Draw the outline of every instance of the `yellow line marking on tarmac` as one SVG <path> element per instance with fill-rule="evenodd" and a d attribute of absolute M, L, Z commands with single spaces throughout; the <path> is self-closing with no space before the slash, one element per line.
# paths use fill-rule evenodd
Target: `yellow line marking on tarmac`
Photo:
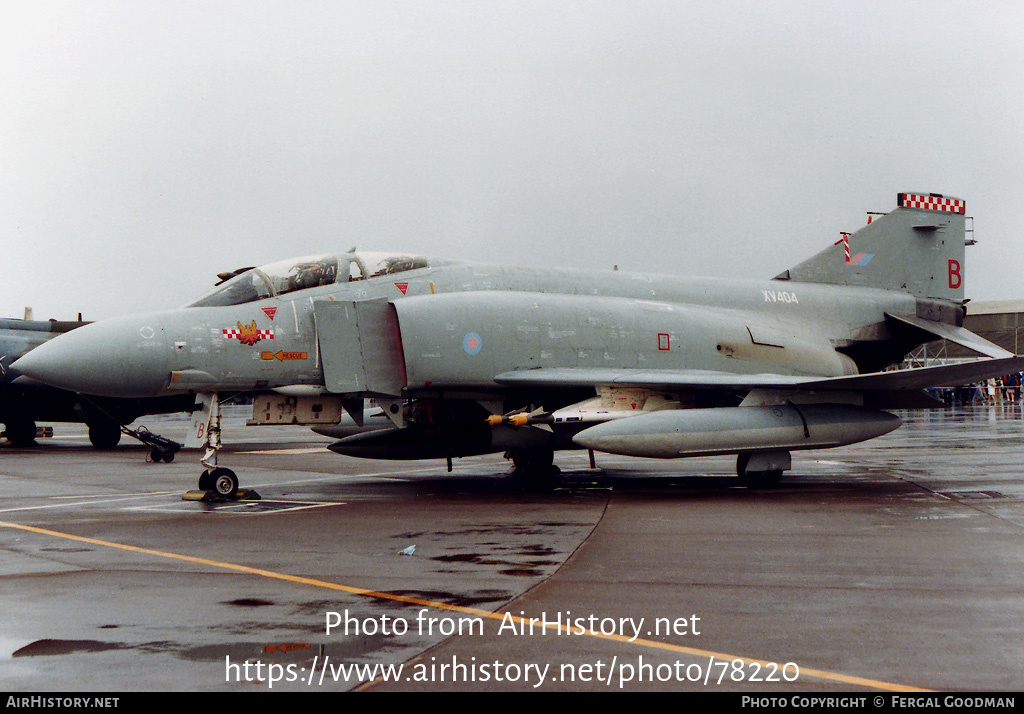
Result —
<path fill-rule="evenodd" d="M 316 448 L 275 449 L 261 450 L 255 450 L 235 452 L 241 454 L 310 454 L 330 451 L 325 447 L 318 447 Z"/>
<path fill-rule="evenodd" d="M 226 513 L 230 515 L 243 515 L 247 517 L 280 515 L 286 513 L 293 513 L 298 511 L 347 505 L 347 502 L 315 502 L 262 499 L 258 501 L 241 501 L 217 503 L 207 503 L 212 509 L 202 511 L 203 515 L 214 513 Z M 131 512 L 162 513 L 196 513 L 188 507 L 193 501 L 180 501 L 171 506 L 136 506 L 122 509 Z M 275 504 L 302 504 L 275 508 L 265 508 Z"/>
<path fill-rule="evenodd" d="M 8 528 L 85 543 L 186 562 L 283 581 L 344 592 L 365 597 L 392 601 L 473 615 L 478 617 L 526 626 L 539 625 L 537 621 L 503 612 L 496 612 L 377 591 L 214 560 L 151 549 L 60 532 L 37 527 L 0 521 L 0 527 Z M 592 630 L 582 635 L 591 637 L 704 658 L 710 658 L 728 662 L 739 660 L 746 665 L 755 664 L 765 668 L 773 664 L 767 661 L 639 638 L 631 639 L 624 635 L 598 633 Z M 820 670 L 800 667 L 800 675 L 852 685 L 890 691 L 913 692 L 926 692 L 932 690 Z M 545 623 L 543 628 L 570 632 L 571 626 Z"/>

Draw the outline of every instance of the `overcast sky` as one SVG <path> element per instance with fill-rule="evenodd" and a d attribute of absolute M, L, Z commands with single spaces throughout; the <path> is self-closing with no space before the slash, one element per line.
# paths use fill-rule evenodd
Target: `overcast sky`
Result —
<path fill-rule="evenodd" d="M 863 225 L 866 211 L 890 211 L 900 190 L 937 192 L 966 199 L 979 244 L 967 251 L 966 290 L 974 300 L 1024 299 L 1024 253 L 1013 212 L 1024 204 L 1024 4 L 1016 2 L 795 2 L 630 2 L 226 1 L 0 2 L 0 316 L 20 317 L 32 305 L 37 319 L 92 319 L 181 305 L 212 287 L 217 272 L 298 255 L 366 248 L 535 266 L 550 265 L 737 277 L 771 277 Z"/>

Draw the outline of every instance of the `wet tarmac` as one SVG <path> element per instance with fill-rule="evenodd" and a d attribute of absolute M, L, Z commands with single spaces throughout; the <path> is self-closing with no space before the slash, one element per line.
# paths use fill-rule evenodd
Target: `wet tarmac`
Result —
<path fill-rule="evenodd" d="M 328 440 L 296 427 L 244 427 L 245 410 L 229 409 L 221 458 L 263 500 L 212 504 L 181 500 L 199 478 L 198 453 L 181 451 L 172 464 L 146 463 L 147 449 L 125 443 L 111 452 L 94 451 L 80 425 L 54 424 L 54 437 L 29 450 L 0 446 L 0 681 L 5 691 L 276 691 L 399 690 L 750 691 L 1021 690 L 1024 682 L 1024 426 L 1018 406 L 901 413 L 906 425 L 881 439 L 838 449 L 793 453 L 793 470 L 775 490 L 753 491 L 738 487 L 733 457 L 661 461 L 599 455 L 593 470 L 584 451 L 559 453 L 564 483 L 549 492 L 524 492 L 506 476 L 508 464 L 499 456 L 458 459 L 451 474 L 442 462 L 375 462 L 342 457 L 324 450 Z M 142 419 L 153 431 L 181 440 L 187 424 L 178 418 Z"/>

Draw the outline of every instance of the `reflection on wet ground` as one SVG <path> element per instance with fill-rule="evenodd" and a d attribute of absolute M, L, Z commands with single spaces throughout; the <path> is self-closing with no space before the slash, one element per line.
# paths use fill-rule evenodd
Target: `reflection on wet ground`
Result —
<path fill-rule="evenodd" d="M 426 609 L 437 625 L 476 612 L 577 613 L 651 618 L 699 613 L 705 633 L 676 642 L 743 657 L 796 662 L 806 668 L 937 689 L 1012 689 L 1021 687 L 1019 634 L 1024 626 L 1024 422 L 1018 405 L 900 413 L 905 426 L 880 439 L 834 450 L 794 453 L 794 468 L 777 490 L 753 491 L 737 487 L 734 457 L 664 461 L 598 455 L 594 470 L 583 452 L 557 455 L 566 480 L 547 492 L 525 492 L 505 477 L 509 465 L 498 456 L 461 459 L 449 475 L 443 462 L 374 462 L 345 458 L 318 449 L 328 441 L 296 428 L 247 429 L 229 418 L 223 460 L 264 497 L 253 505 L 182 502 L 181 494 L 194 487 L 199 468 L 184 451 L 172 464 L 147 464 L 141 446 L 95 453 L 76 425 L 55 425 L 55 437 L 34 449 L 0 449 L 0 600 L 5 620 L 0 642 L 0 678 L 13 690 L 245 690 L 265 685 L 226 680 L 224 660 L 314 667 L 314 662 L 401 663 L 428 657 L 500 658 L 515 662 L 580 661 L 642 653 L 658 662 L 682 655 L 589 639 L 526 637 L 473 636 L 416 631 L 416 617 Z M 328 613 L 346 613 L 364 625 L 359 632 L 326 634 Z M 473 689 L 470 683 L 435 682 L 375 683 L 374 688 Z M 848 686 L 826 677 L 801 680 L 793 688 L 841 689 Z M 601 689 L 600 684 L 549 681 L 545 689 Z M 690 685 L 654 682 L 629 687 L 676 690 Z M 383 632 L 383 623 L 403 620 L 411 631 Z M 359 677 L 314 687 L 349 690 Z M 297 680 L 274 688 L 310 689 Z M 172 417 L 152 429 L 177 429 Z"/>

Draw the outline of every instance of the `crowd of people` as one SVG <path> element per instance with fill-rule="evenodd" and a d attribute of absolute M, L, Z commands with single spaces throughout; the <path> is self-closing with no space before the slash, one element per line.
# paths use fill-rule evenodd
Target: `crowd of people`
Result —
<path fill-rule="evenodd" d="M 954 388 L 939 389 L 939 397 L 948 404 L 967 405 L 983 405 L 1020 404 L 1022 383 L 1024 379 L 1024 373 L 1014 373 L 998 378 L 993 378 L 986 381 Z"/>

